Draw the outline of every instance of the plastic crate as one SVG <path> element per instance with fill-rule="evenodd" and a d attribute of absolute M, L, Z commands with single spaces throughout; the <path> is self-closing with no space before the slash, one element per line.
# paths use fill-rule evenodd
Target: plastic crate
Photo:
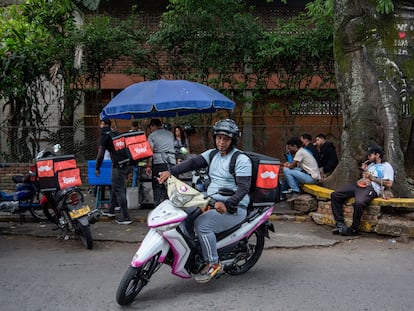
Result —
<path fill-rule="evenodd" d="M 91 185 L 112 185 L 112 178 L 111 180 L 112 172 L 112 161 L 110 160 L 104 160 L 100 168 L 100 175 L 96 176 L 95 172 L 96 164 L 96 160 L 89 160 L 88 163 L 88 184 Z"/>

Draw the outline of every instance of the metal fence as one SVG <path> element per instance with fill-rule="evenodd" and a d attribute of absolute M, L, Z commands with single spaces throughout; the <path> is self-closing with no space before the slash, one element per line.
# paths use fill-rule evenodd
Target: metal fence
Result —
<path fill-rule="evenodd" d="M 56 144 L 61 144 L 61 153 L 68 154 L 75 154 L 80 161 L 96 157 L 99 131 L 98 127 L 86 127 L 78 126 L 76 127 L 50 127 L 42 129 L 38 129 L 31 127 L 2 127 L 0 131 L 0 163 L 23 163 L 32 162 L 40 151 L 48 148 L 52 148 Z"/>
<path fill-rule="evenodd" d="M 51 128 L 43 133 L 37 144 L 32 143 L 33 137 L 18 140 L 12 142 L 7 140 L 7 132 L 3 127 L 0 132 L 0 163 L 28 163 L 34 161 L 37 152 L 48 146 L 51 147 L 55 144 L 61 144 L 63 154 L 75 154 L 77 161 L 81 162 L 97 158 L 96 157 L 99 141 L 99 128 L 96 126 L 90 127 L 66 128 Z M 322 133 L 326 135 L 328 140 L 333 142 L 337 148 L 338 156 L 340 153 L 340 138 L 342 127 L 340 124 L 322 124 L 298 125 L 253 125 L 251 132 L 253 151 L 264 153 L 271 156 L 283 159 L 283 155 L 285 152 L 286 141 L 293 136 L 299 136 L 304 133 L 310 133 L 314 138 L 317 134 Z M 194 125 L 195 129 L 195 134 L 189 136 L 190 148 L 191 153 L 197 154 L 213 146 L 211 135 L 211 127 L 201 126 Z M 238 146 L 243 149 L 243 135 L 248 135 L 241 126 L 242 137 Z M 23 156 L 21 154 L 13 156 L 12 149 L 14 152 L 29 153 Z M 118 128 L 120 132 L 129 130 L 127 128 Z"/>

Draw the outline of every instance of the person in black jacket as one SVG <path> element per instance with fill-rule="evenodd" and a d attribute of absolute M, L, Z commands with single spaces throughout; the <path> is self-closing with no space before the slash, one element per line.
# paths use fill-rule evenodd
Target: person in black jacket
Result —
<path fill-rule="evenodd" d="M 319 153 L 317 147 L 313 144 L 311 135 L 307 133 L 305 133 L 301 135 L 300 139 L 303 145 L 303 147 L 313 155 L 318 162 L 318 155 Z"/>
<path fill-rule="evenodd" d="M 326 141 L 326 136 L 323 134 L 318 134 L 316 137 L 315 143 L 317 146 L 319 151 L 318 158 L 318 164 L 321 170 L 323 177 L 327 177 L 333 172 L 336 167 L 338 163 L 338 159 L 335 146 L 332 142 Z"/>
<path fill-rule="evenodd" d="M 120 206 L 122 213 L 122 217 L 117 218 L 116 221 L 118 224 L 127 225 L 132 223 L 127 207 L 126 194 L 126 188 L 125 183 L 127 174 L 131 168 L 127 165 L 122 166 L 118 165 L 118 160 L 115 154 L 114 146 L 111 138 L 119 134 L 111 129 L 111 121 L 108 119 L 100 121 L 101 134 L 96 162 L 96 176 L 100 176 L 100 168 L 102 164 L 106 149 L 110 153 L 112 161 L 112 172 L 111 176 L 112 184 L 112 190 L 111 205 L 107 213 L 103 213 L 104 216 L 111 217 L 115 217 L 115 207 Z"/>

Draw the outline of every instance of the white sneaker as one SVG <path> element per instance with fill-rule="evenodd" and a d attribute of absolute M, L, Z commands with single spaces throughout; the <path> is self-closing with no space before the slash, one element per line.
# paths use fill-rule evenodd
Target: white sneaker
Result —
<path fill-rule="evenodd" d="M 102 215 L 108 217 L 110 217 L 111 218 L 116 216 L 116 214 L 114 213 L 107 212 L 103 212 Z"/>
<path fill-rule="evenodd" d="M 115 223 L 122 225 L 128 225 L 132 223 L 132 220 L 130 219 L 120 219 L 115 221 L 117 222 Z"/>

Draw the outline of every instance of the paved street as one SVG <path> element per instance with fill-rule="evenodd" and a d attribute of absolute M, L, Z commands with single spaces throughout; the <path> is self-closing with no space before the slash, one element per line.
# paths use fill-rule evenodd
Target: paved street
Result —
<path fill-rule="evenodd" d="M 249 272 L 241 276 L 224 276 L 207 284 L 198 284 L 191 280 L 180 279 L 172 275 L 168 266 L 163 266 L 153 277 L 151 281 L 128 309 L 157 311 L 180 310 L 187 311 L 200 310 L 205 311 L 218 310 L 275 311 L 309 310 L 343 311 L 356 310 L 376 311 L 380 310 L 401 311 L 412 310 L 414 299 L 412 294 L 414 269 L 412 263 L 414 252 L 412 244 L 402 244 L 367 236 L 357 239 L 344 241 L 331 247 L 275 248 L 265 250 L 257 265 Z M 116 289 L 137 247 L 136 243 L 105 242 L 97 241 L 94 250 L 86 250 L 76 241 L 61 241 L 51 238 L 39 238 L 14 235 L 1 235 L 0 240 L 0 304 L 3 310 L 12 311 L 71 311 L 75 310 L 90 311 L 121 310 L 115 300 Z"/>
<path fill-rule="evenodd" d="M 287 203 L 283 202 L 276 205 L 271 219 L 276 229 L 275 233 L 270 232 L 271 239 L 267 240 L 266 247 L 269 248 L 279 247 L 294 248 L 312 246 L 331 246 L 347 238 L 332 235 L 329 228 L 317 225 L 307 217 L 291 209 Z M 127 226 L 117 225 L 114 220 L 104 217 L 97 223 L 91 226 L 92 235 L 95 241 L 110 241 L 138 243 L 143 239 L 147 231 L 146 220 L 147 215 L 151 209 L 132 209 L 130 212 L 133 223 Z M 45 222 L 46 223 L 33 222 L 28 212 L 25 222 L 20 223 L 18 215 L 6 215 L 0 216 L 0 234 L 18 235 L 57 238 L 62 238 L 62 232 L 58 230 L 53 230 L 55 225 Z M 86 202 L 93 206 L 93 199 L 86 195 Z"/>
<path fill-rule="evenodd" d="M 277 205 L 271 219 L 276 231 L 266 243 L 264 252 L 256 266 L 246 274 L 238 277 L 226 275 L 207 284 L 198 284 L 191 280 L 184 280 L 171 275 L 169 267 L 163 266 L 131 306 L 131 310 L 239 310 L 275 310 L 279 311 L 302 310 L 366 310 L 371 311 L 385 310 L 400 311 L 411 310 L 414 303 L 412 292 L 414 285 L 412 258 L 414 254 L 414 242 L 403 243 L 396 239 L 366 233 L 356 237 L 348 238 L 331 234 L 330 228 L 318 225 L 294 211 L 285 202 Z M 115 294 L 118 284 L 139 244 L 147 231 L 145 219 L 149 209 L 130 210 L 134 223 L 125 227 L 105 218 L 91 227 L 95 243 L 94 250 L 85 250 L 78 240 L 63 240 L 60 231 L 53 230 L 52 224 L 32 222 L 30 216 L 26 216 L 26 222 L 19 223 L 19 218 L 12 215 L 0 217 L 0 287 L 0 306 L 5 306 L 7 311 L 22 310 L 84 311 L 121 310 L 115 301 Z"/>

